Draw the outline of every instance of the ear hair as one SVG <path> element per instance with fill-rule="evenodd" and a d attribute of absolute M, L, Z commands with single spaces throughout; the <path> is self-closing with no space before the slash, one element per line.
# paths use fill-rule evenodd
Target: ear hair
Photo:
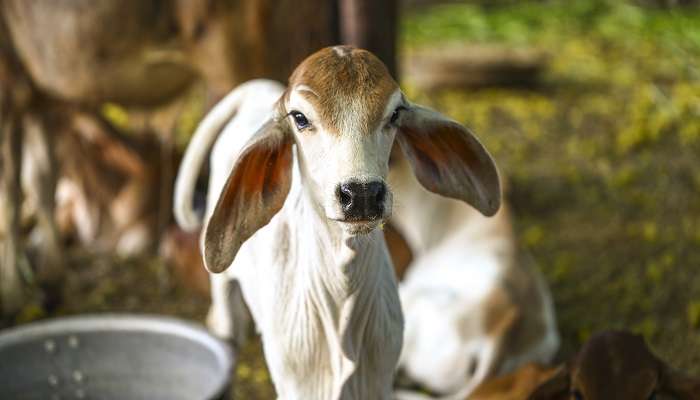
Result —
<path fill-rule="evenodd" d="M 497 168 L 493 160 L 485 148 L 471 132 L 457 122 L 453 121 L 434 111 L 415 105 L 410 105 L 400 120 L 397 139 L 419 182 L 428 190 L 438 194 L 467 202 L 487 217 L 493 215 L 499 210 L 501 200 L 501 186 Z"/>
<path fill-rule="evenodd" d="M 569 365 L 565 364 L 560 366 L 551 378 L 540 385 L 528 398 L 528 400 L 567 400 L 569 395 L 570 377 Z"/>
<path fill-rule="evenodd" d="M 674 395 L 680 400 L 700 400 L 700 378 L 695 377 L 691 377 L 679 371 L 672 368 L 667 364 L 665 362 L 659 361 L 661 368 L 661 373 L 659 385 L 660 391 Z"/>
<path fill-rule="evenodd" d="M 235 163 L 204 231 L 203 240 L 203 249 L 205 265 L 209 271 L 217 273 L 226 270 L 233 261 L 242 244 L 259 229 L 269 223 L 272 218 L 283 206 L 291 185 L 292 165 L 293 157 L 292 150 L 293 138 L 286 123 L 278 118 L 273 118 L 260 128 L 249 141 Z"/>

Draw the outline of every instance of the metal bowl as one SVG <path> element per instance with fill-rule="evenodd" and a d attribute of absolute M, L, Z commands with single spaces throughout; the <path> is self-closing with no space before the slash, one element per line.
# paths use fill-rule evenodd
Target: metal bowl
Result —
<path fill-rule="evenodd" d="M 34 323 L 0 332 L 0 399 L 25 400 L 58 400 L 81 399 L 112 400 L 223 400 L 228 394 L 233 363 L 233 356 L 228 346 L 193 324 L 170 318 L 149 316 L 113 315 L 70 317 Z"/>

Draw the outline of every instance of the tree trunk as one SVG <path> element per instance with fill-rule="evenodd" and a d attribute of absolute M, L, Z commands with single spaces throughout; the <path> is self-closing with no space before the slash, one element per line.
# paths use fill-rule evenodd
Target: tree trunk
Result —
<path fill-rule="evenodd" d="M 0 207 L 3 207 L 4 220 L 0 222 L 4 225 L 2 230 L 5 234 L 0 251 L 0 311 L 2 315 L 11 315 L 20 310 L 23 304 L 24 296 L 21 277 L 19 271 L 23 253 L 20 240 L 20 223 L 21 201 L 20 170 L 22 150 L 21 120 L 11 113 L 11 105 L 7 104 L 9 99 L 4 94 L 0 94 L 5 98 L 0 99 L 0 130 L 0 142 L 2 147 L 3 169 L 2 189 L 5 193 L 5 201 Z"/>
<path fill-rule="evenodd" d="M 370 0 L 339 0 L 339 16 L 341 42 L 369 50 L 381 59 L 386 65 L 393 78 L 398 79 L 398 74 L 396 56 L 397 48 L 396 44 L 397 36 L 398 6 L 397 0 L 386 0 L 382 1 Z"/>

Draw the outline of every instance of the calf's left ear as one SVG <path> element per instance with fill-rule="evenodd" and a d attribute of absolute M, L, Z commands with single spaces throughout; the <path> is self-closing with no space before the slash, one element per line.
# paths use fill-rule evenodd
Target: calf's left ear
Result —
<path fill-rule="evenodd" d="M 493 216 L 501 206 L 501 187 L 498 170 L 491 156 L 474 135 L 462 125 L 436 112 L 417 105 L 410 105 L 402 114 L 398 126 L 397 139 L 419 182 L 429 191 L 448 197 L 464 201 L 474 207 L 486 216 Z"/>

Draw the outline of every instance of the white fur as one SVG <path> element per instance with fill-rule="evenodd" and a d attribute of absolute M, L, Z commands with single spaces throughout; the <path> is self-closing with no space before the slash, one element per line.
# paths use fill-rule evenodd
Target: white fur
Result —
<path fill-rule="evenodd" d="M 313 162 L 304 162 L 304 166 L 308 171 L 307 177 L 313 177 L 307 182 L 318 202 L 324 209 L 327 217 L 333 219 L 342 219 L 342 213 L 336 198 L 335 188 L 350 179 L 362 181 L 383 181 L 388 172 L 388 159 L 394 139 L 394 130 L 384 131 L 385 122 L 381 123 L 378 130 L 370 134 L 358 126 L 356 116 L 367 112 L 365 105 L 352 99 L 349 100 L 346 110 L 341 117 L 339 132 L 327 132 L 329 129 L 317 114 L 313 107 L 299 92 L 312 92 L 306 85 L 297 85 L 291 93 L 287 109 L 301 111 L 313 125 L 312 132 L 300 132 L 297 139 L 307 160 L 313 160 Z M 401 100 L 401 92 L 397 89 L 388 99 L 383 114 L 385 120 L 391 114 Z M 384 212 L 387 218 L 391 215 L 393 200 L 392 193 L 388 190 L 384 203 Z M 328 156 L 331 151 L 333 156 Z"/>
<path fill-rule="evenodd" d="M 353 235 L 345 224 L 330 220 L 327 212 L 333 212 L 328 193 L 321 191 L 321 187 L 333 187 L 347 177 L 358 175 L 375 178 L 387 175 L 379 166 L 367 162 L 365 151 L 379 140 L 385 148 L 387 158 L 393 136 L 384 139 L 332 138 L 328 135 L 307 135 L 297 132 L 291 189 L 281 210 L 262 228 L 243 244 L 230 267 L 224 273 L 212 276 L 212 303 L 208 323 L 216 334 L 230 338 L 240 331 L 230 299 L 231 281 L 237 280 L 263 339 L 265 356 L 279 399 L 299 400 L 358 399 L 387 399 L 391 397 L 391 385 L 402 342 L 403 321 L 394 274 L 382 233 L 375 229 L 366 235 Z M 273 115 L 273 105 L 285 89 L 279 84 L 269 81 L 253 81 L 233 90 L 205 119 L 197 130 L 181 166 L 176 188 L 175 212 L 182 226 L 192 226 L 198 222 L 191 209 L 191 195 L 198 170 L 207 148 L 227 121 L 212 151 L 207 216 L 211 213 L 238 153 L 261 125 Z M 350 168 L 342 172 L 340 163 L 330 165 L 319 160 L 324 150 L 343 154 L 354 152 L 361 156 L 349 161 Z M 293 92 L 287 109 L 301 109 L 319 130 L 322 122 L 315 120 L 313 110 Z"/>
<path fill-rule="evenodd" d="M 446 394 L 445 399 L 464 400 L 487 376 L 509 372 L 527 362 L 548 362 L 557 350 L 559 341 L 550 295 L 540 276 L 534 270 L 531 277 L 535 283 L 528 295 L 539 300 L 544 315 L 529 315 L 533 310 L 521 309 L 521 318 L 542 319 L 540 340 L 530 348 L 519 349 L 499 360 L 495 356 L 505 338 L 491 336 L 484 325 L 485 316 L 484 302 L 496 290 L 510 290 L 503 280 L 512 269 L 523 267 L 514 259 L 516 253 L 507 218 L 502 211 L 493 218 L 485 218 L 465 204 L 429 193 L 420 186 L 411 173 L 405 160 L 400 160 L 389 179 L 397 199 L 393 221 L 406 237 L 417 255 L 399 289 L 406 320 L 404 346 L 399 365 L 411 379 L 438 393 Z M 429 398 L 415 393 L 398 393 L 401 400 Z M 469 374 L 469 365 L 474 362 L 476 367 L 473 374 Z"/>

